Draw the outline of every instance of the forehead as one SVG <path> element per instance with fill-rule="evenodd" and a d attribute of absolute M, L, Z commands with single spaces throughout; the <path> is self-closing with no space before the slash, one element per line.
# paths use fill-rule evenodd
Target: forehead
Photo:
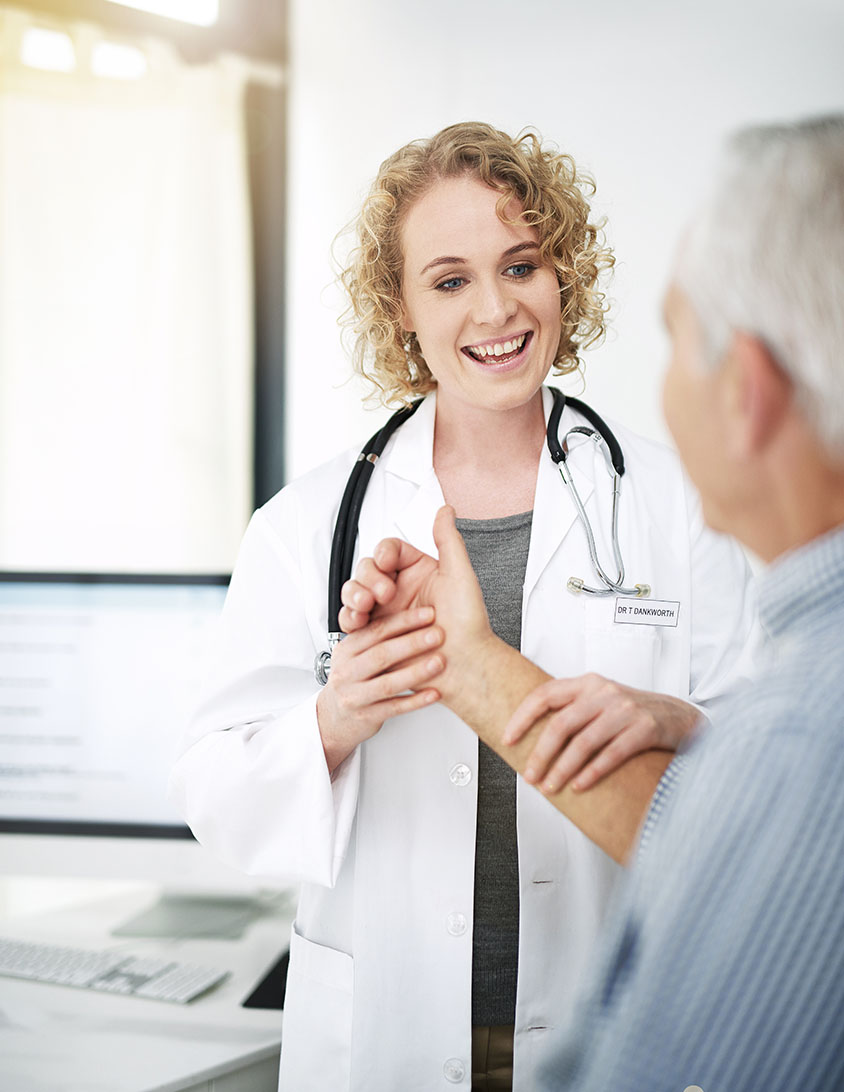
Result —
<path fill-rule="evenodd" d="M 528 241 L 538 242 L 538 234 L 535 229 L 523 223 L 509 224 L 499 218 L 495 208 L 502 192 L 467 174 L 456 178 L 439 179 L 406 211 L 401 230 L 402 247 L 406 262 L 415 266 L 421 260 L 423 265 L 433 257 L 445 255 L 466 259 L 490 251 L 499 253 L 516 244 Z M 504 209 L 508 218 L 515 218 L 523 212 L 520 204 L 514 197 Z"/>

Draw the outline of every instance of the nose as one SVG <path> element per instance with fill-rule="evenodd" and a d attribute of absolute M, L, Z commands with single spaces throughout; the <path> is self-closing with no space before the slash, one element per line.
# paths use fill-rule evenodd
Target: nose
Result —
<path fill-rule="evenodd" d="M 477 289 L 473 305 L 473 319 L 477 324 L 498 328 L 503 326 L 514 317 L 518 308 L 518 302 L 509 284 L 497 278 L 478 282 Z"/>

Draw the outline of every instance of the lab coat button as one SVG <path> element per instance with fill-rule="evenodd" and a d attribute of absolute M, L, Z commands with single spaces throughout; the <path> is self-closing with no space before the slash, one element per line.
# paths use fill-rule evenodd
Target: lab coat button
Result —
<path fill-rule="evenodd" d="M 446 920 L 448 932 L 453 936 L 462 936 L 466 932 L 468 925 L 467 918 L 461 913 L 453 912 L 448 915 Z"/>
<path fill-rule="evenodd" d="M 462 763 L 457 763 L 451 770 L 449 776 L 451 781 L 455 786 L 462 787 L 466 785 L 471 781 L 472 773 L 471 768 Z"/>
<path fill-rule="evenodd" d="M 466 1072 L 466 1068 L 464 1062 L 457 1058 L 450 1058 L 444 1063 L 443 1070 L 445 1076 L 448 1081 L 452 1083 L 459 1083 L 464 1079 Z"/>

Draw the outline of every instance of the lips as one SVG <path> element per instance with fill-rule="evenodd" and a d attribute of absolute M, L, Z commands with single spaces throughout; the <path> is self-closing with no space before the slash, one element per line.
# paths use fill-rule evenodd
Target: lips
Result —
<path fill-rule="evenodd" d="M 501 366 L 516 360 L 522 354 L 532 335 L 531 330 L 505 338 L 463 347 L 462 352 L 476 362 L 486 366 L 493 365 Z"/>

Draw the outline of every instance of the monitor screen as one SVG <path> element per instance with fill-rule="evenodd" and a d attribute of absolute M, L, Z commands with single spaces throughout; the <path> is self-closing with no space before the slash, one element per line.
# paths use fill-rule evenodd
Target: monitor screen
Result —
<path fill-rule="evenodd" d="M 191 839 L 190 832 L 166 797 L 167 781 L 180 738 L 197 698 L 207 661 L 208 645 L 226 593 L 227 576 L 52 574 L 0 573 L 0 832 L 128 838 Z"/>

